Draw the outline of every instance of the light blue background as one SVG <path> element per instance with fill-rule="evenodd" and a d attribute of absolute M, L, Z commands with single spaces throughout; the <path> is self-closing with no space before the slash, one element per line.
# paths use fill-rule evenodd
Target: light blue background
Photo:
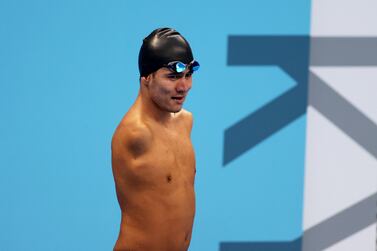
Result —
<path fill-rule="evenodd" d="M 162 1 L 1 1 L 0 4 L 0 157 L 0 250 L 111 250 L 118 236 L 120 217 L 111 169 L 110 143 L 114 129 L 137 95 L 138 87 L 137 55 L 143 38 L 156 28 L 167 26 L 176 28 L 190 41 L 195 56 L 202 66 L 194 78 L 194 86 L 184 108 L 193 112 L 195 120 L 193 138 L 197 161 L 196 191 L 197 195 L 197 211 L 190 251 L 218 250 L 220 241 L 268 241 L 289 240 L 299 237 L 302 231 L 303 183 L 306 117 L 301 117 L 225 167 L 222 167 L 223 135 L 225 129 L 290 88 L 296 83 L 277 67 L 228 67 L 226 63 L 227 35 L 309 35 L 310 0 L 218 1 L 190 1 L 184 2 Z"/>

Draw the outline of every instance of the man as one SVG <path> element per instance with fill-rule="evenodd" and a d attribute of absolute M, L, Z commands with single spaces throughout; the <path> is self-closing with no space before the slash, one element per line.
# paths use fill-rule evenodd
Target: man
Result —
<path fill-rule="evenodd" d="M 186 251 L 190 244 L 195 208 L 194 180 L 196 171 L 194 153 L 190 138 L 193 120 L 191 113 L 182 109 L 183 102 L 192 86 L 192 74 L 199 68 L 199 64 L 194 60 L 189 43 L 175 30 L 168 28 L 162 28 L 155 30 L 144 39 L 139 54 L 140 87 L 138 96 L 135 102 L 123 118 L 115 131 L 112 141 L 112 165 L 118 201 L 121 209 L 121 222 L 119 236 L 114 248 L 115 251 Z"/>

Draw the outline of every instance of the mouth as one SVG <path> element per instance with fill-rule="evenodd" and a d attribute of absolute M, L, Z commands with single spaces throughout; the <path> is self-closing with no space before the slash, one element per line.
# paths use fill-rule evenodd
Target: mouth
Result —
<path fill-rule="evenodd" d="M 175 96 L 171 98 L 173 99 L 173 100 L 180 104 L 182 104 L 185 99 L 185 96 Z"/>

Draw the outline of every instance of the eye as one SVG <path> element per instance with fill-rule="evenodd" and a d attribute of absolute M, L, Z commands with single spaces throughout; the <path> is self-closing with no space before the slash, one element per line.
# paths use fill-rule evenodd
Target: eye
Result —
<path fill-rule="evenodd" d="M 168 78 L 172 80 L 180 79 L 179 78 L 179 76 L 175 75 L 169 75 Z"/>
<path fill-rule="evenodd" d="M 185 76 L 186 78 L 190 78 L 192 76 L 193 72 L 188 72 Z"/>
<path fill-rule="evenodd" d="M 181 78 L 183 76 L 180 74 L 171 74 L 167 75 L 167 78 L 171 80 L 177 80 Z"/>

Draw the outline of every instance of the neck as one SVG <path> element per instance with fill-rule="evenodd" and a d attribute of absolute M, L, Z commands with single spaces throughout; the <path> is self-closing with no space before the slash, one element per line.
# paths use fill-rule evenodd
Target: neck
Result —
<path fill-rule="evenodd" d="M 161 124 L 168 124 L 173 116 L 174 116 L 174 113 L 173 113 L 163 110 L 155 104 L 153 100 L 149 97 L 148 93 L 144 92 L 141 89 L 136 100 L 136 105 L 140 107 L 140 109 L 142 116 L 148 119 Z"/>

